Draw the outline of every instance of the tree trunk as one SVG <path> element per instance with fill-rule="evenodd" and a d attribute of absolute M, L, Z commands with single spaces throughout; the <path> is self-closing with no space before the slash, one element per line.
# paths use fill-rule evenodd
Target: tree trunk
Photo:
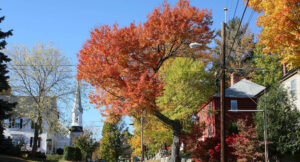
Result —
<path fill-rule="evenodd" d="M 37 122 L 34 123 L 34 133 L 33 144 L 32 151 L 32 155 L 35 156 L 36 151 L 37 153 L 38 143 L 38 139 L 40 132 L 39 132 L 41 128 L 41 125 L 42 121 L 40 117 L 39 117 L 37 121 Z"/>
<path fill-rule="evenodd" d="M 179 162 L 181 161 L 180 154 L 179 155 L 180 151 L 180 137 L 182 128 L 180 123 L 179 120 L 175 120 L 173 126 L 172 124 L 173 132 L 173 139 L 171 151 L 171 157 L 170 162 Z"/>
<path fill-rule="evenodd" d="M 37 122 L 35 122 L 34 125 L 34 135 L 33 140 L 32 155 L 34 156 L 37 151 L 37 144 L 39 132 L 39 128 Z"/>
<path fill-rule="evenodd" d="M 180 147 L 180 137 L 182 129 L 182 125 L 181 125 L 179 120 L 178 119 L 174 120 L 169 119 L 169 118 L 162 114 L 158 111 L 154 111 L 154 115 L 159 118 L 162 122 L 172 127 L 173 133 L 173 140 L 172 144 L 171 157 L 170 162 L 180 162 L 181 160 L 179 153 Z"/>

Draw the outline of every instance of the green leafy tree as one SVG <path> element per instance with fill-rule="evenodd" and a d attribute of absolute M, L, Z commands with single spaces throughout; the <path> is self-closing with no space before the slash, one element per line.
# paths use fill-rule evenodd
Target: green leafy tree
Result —
<path fill-rule="evenodd" d="M 93 137 L 93 133 L 89 130 L 84 130 L 83 134 L 81 135 L 77 138 L 75 137 L 73 142 L 74 146 L 80 148 L 81 152 L 83 152 L 85 155 L 86 159 L 90 158 L 92 157 L 92 153 L 95 151 L 98 146 L 98 144 Z"/>
<path fill-rule="evenodd" d="M 12 35 L 12 30 L 10 30 L 6 32 L 1 31 L 1 28 L 0 31 L 0 92 L 7 91 L 11 90 L 8 82 L 9 77 L 7 75 L 8 72 L 7 67 L 7 62 L 11 61 L 3 52 L 2 50 L 4 49 L 6 45 L 6 41 L 4 39 Z M 13 108 L 16 104 L 14 103 L 10 103 L 1 99 L 0 100 L 0 106 L 1 104 L 0 111 L 0 144 L 1 146 L 4 139 L 3 133 L 3 129 L 4 130 L 2 122 L 3 122 L 3 120 L 9 117 L 11 112 Z M 4 17 L 0 17 L 0 24 L 4 19 L 5 17 L 3 16 Z"/>
<path fill-rule="evenodd" d="M 263 53 L 262 52 L 262 47 L 258 45 L 254 51 L 253 64 L 254 67 L 258 68 L 258 70 L 254 70 L 256 71 L 252 73 L 253 78 L 255 83 L 268 87 L 277 82 L 282 76 L 282 70 L 281 63 L 280 65 L 281 60 L 279 55 L 274 53 L 273 54 L 271 53 L 267 55 Z"/>
<path fill-rule="evenodd" d="M 263 96 L 259 99 L 258 109 L 266 111 L 267 124 L 268 140 L 269 144 L 268 145 L 269 152 L 271 156 L 268 157 L 276 156 L 280 156 L 284 154 L 294 155 L 295 153 L 300 151 L 300 114 L 293 104 L 286 91 L 279 83 L 273 84 L 268 93 Z M 255 121 L 257 128 L 258 137 L 263 141 L 263 117 L 261 113 L 257 113 L 255 116 Z"/>
<path fill-rule="evenodd" d="M 26 117 L 32 120 L 34 129 L 33 148 L 32 150 L 33 154 L 37 151 L 38 138 L 42 131 L 44 124 L 42 123 L 47 123 L 48 127 L 48 131 L 54 133 L 58 131 L 62 132 L 64 130 L 59 121 L 59 112 L 56 103 L 57 100 L 62 99 L 67 95 L 71 93 L 71 83 L 70 85 L 71 78 L 73 78 L 69 68 L 65 66 L 60 66 L 68 64 L 67 59 L 61 55 L 61 53 L 58 49 L 54 48 L 52 44 L 36 44 L 31 50 L 26 47 L 21 45 L 13 46 L 11 49 L 7 50 L 8 55 L 13 59 L 9 64 L 11 71 L 12 85 L 14 94 L 20 96 L 28 96 L 20 99 L 18 108 L 15 112 L 18 116 Z"/>
<path fill-rule="evenodd" d="M 157 118 L 149 115 L 144 115 L 143 120 L 143 143 L 147 150 L 144 150 L 144 155 L 147 157 L 151 156 L 156 154 L 162 146 L 162 144 L 165 144 L 169 146 L 172 144 L 172 133 L 169 128 L 162 123 L 158 121 L 157 122 Z M 134 122 L 134 126 L 135 128 L 133 132 L 134 134 L 130 141 L 130 143 L 134 149 L 134 154 L 140 156 L 141 152 L 141 130 L 140 119 L 135 119 Z"/>
<path fill-rule="evenodd" d="M 114 122 L 113 123 L 105 122 L 102 131 L 102 138 L 100 141 L 100 146 L 98 152 L 100 158 L 105 160 L 109 162 L 117 162 L 119 158 L 122 154 L 122 142 L 121 144 L 122 138 L 121 127 L 118 123 Z"/>
<path fill-rule="evenodd" d="M 160 76 L 163 80 L 165 84 L 163 93 L 156 101 L 161 111 L 170 119 L 178 119 L 182 126 L 182 130 L 184 134 L 191 132 L 193 127 L 193 123 L 192 116 L 199 108 L 215 91 L 213 82 L 214 80 L 212 73 L 207 68 L 207 63 L 196 59 L 185 57 L 179 57 L 172 59 L 170 59 L 165 63 L 160 72 Z M 152 154 L 156 153 L 161 147 L 163 143 L 170 145 L 172 141 L 172 135 L 171 128 L 162 124 L 157 120 L 149 115 L 145 117 L 144 127 L 145 145 L 148 147 Z M 140 144 L 139 140 L 140 136 L 140 122 L 136 121 L 134 123 L 136 127 L 134 137 L 135 142 L 134 146 L 136 154 L 140 152 Z"/>

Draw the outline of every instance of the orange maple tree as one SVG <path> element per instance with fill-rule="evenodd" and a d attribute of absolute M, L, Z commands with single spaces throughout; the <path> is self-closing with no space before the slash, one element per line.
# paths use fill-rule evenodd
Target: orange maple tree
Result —
<path fill-rule="evenodd" d="M 188 0 L 179 0 L 176 6 L 171 8 L 167 1 L 160 7 L 154 9 L 152 13 L 148 15 L 148 20 L 142 24 L 131 23 L 128 27 L 119 28 L 116 23 L 112 27 L 104 25 L 94 29 L 91 33 L 90 39 L 84 44 L 78 56 L 79 58 L 78 72 L 77 76 L 79 80 L 84 80 L 97 89 L 89 94 L 90 101 L 98 106 L 98 108 L 103 107 L 102 115 L 112 118 L 119 115 L 139 116 L 142 112 L 154 115 L 164 123 L 172 127 L 173 131 L 172 157 L 174 161 L 178 161 L 179 153 L 179 137 L 182 129 L 179 121 L 170 119 L 163 114 L 156 103 L 156 98 L 162 94 L 164 84 L 158 74 L 160 68 L 165 61 L 172 57 L 193 55 L 195 57 L 208 58 L 205 51 L 208 49 L 207 44 L 210 43 L 214 35 L 210 28 L 212 21 L 211 12 L 205 9 L 201 10 L 190 5 Z M 191 49 L 187 46 L 192 42 L 197 42 L 203 45 L 196 49 Z"/>
<path fill-rule="evenodd" d="M 265 45 L 264 52 L 275 52 L 281 54 L 283 57 L 283 62 L 281 63 L 287 64 L 291 67 L 295 67 L 300 66 L 300 23 L 299 19 L 300 15 L 300 4 L 299 0 L 272 0 L 274 1 L 266 0 L 249 0 L 249 6 L 253 9 L 259 13 L 263 12 L 263 14 L 258 17 L 257 25 L 262 27 L 261 35 L 259 33 L 260 43 Z"/>

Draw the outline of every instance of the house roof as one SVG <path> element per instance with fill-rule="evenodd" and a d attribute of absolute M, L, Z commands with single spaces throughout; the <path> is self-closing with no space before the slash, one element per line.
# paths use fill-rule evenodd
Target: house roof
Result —
<path fill-rule="evenodd" d="M 289 73 L 286 74 L 280 79 L 281 81 L 282 82 L 297 74 L 298 74 L 298 72 L 300 69 L 300 67 L 293 69 L 287 72 Z"/>
<path fill-rule="evenodd" d="M 261 92 L 265 89 L 265 87 L 252 82 L 246 79 L 243 79 L 241 80 L 232 86 L 226 89 L 225 92 L 225 97 L 238 98 L 253 98 L 255 97 Z M 220 93 L 218 93 L 213 96 L 215 97 L 220 97 Z"/>

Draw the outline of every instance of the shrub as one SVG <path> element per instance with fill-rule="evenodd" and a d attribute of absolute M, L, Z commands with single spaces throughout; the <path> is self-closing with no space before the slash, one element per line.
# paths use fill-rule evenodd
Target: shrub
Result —
<path fill-rule="evenodd" d="M 80 161 L 82 159 L 82 155 L 80 149 L 78 147 L 66 146 L 65 145 L 64 152 L 64 158 L 65 160 L 74 161 Z"/>
<path fill-rule="evenodd" d="M 47 154 L 47 160 L 46 158 L 47 162 L 59 162 L 59 161 L 62 157 L 62 155 L 54 154 L 55 155 Z"/>
<path fill-rule="evenodd" d="M 64 151 L 62 148 L 58 148 L 56 151 L 57 154 L 62 155 L 63 155 Z"/>
<path fill-rule="evenodd" d="M 1 141 L 0 142 L 0 153 L 2 154 L 16 156 L 20 156 L 20 152 L 21 152 L 19 148 L 13 145 L 12 140 L 11 138 L 6 138 Z"/>
<path fill-rule="evenodd" d="M 46 154 L 41 152 L 37 152 L 33 153 L 31 151 L 27 151 L 27 154 L 29 155 L 27 155 L 29 159 L 40 159 L 45 160 L 46 158 Z"/>

